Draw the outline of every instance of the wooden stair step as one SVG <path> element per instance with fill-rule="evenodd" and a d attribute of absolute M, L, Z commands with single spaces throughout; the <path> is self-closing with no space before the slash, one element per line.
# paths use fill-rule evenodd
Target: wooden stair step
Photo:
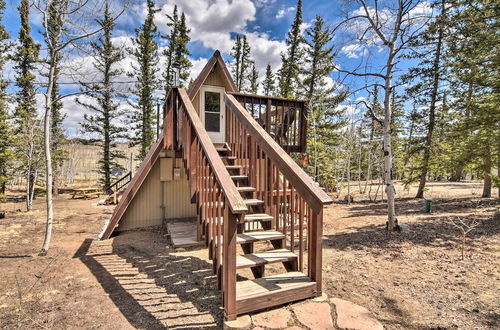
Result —
<path fill-rule="evenodd" d="M 249 177 L 245 175 L 231 175 L 231 177 L 232 179 L 237 181 L 246 179 Z"/>
<path fill-rule="evenodd" d="M 234 170 L 243 168 L 243 166 L 241 165 L 225 165 L 226 169 L 230 170 Z"/>
<path fill-rule="evenodd" d="M 259 241 L 263 241 L 283 239 L 284 238 L 284 234 L 278 231 L 272 230 L 266 230 L 268 231 L 263 231 L 247 232 L 239 234 L 238 233 L 237 239 L 237 243 L 239 244 L 250 243 Z"/>
<path fill-rule="evenodd" d="M 235 160 L 238 158 L 235 156 L 223 155 L 219 156 L 223 159 L 231 160 Z"/>
<path fill-rule="evenodd" d="M 303 273 L 299 272 L 289 272 L 286 273 L 263 277 L 261 278 L 236 282 L 236 310 L 237 314 L 242 314 L 269 307 L 276 306 L 295 301 L 315 296 L 316 287 L 316 283 Z"/>
<path fill-rule="evenodd" d="M 287 249 L 277 249 L 268 251 L 249 254 L 243 255 L 238 255 L 236 258 L 236 269 L 246 268 L 265 265 L 267 264 L 283 262 L 296 260 L 298 257 L 296 254 Z"/>
<path fill-rule="evenodd" d="M 256 188 L 254 187 L 244 186 L 242 187 L 237 187 L 238 192 L 242 193 L 243 192 L 255 192 L 256 190 Z"/>
<path fill-rule="evenodd" d="M 264 201 L 256 199 L 245 199 L 244 202 L 247 206 L 253 206 L 260 205 L 264 203 Z"/>
<path fill-rule="evenodd" d="M 256 213 L 252 214 L 246 214 L 244 220 L 247 221 L 269 221 L 274 219 L 274 217 L 264 213 Z"/>

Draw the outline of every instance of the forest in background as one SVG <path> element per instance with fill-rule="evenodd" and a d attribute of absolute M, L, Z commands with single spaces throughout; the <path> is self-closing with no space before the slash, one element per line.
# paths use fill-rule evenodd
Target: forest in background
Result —
<path fill-rule="evenodd" d="M 384 188 L 390 230 L 397 228 L 394 180 L 400 180 L 407 185 L 418 182 L 419 188 L 415 197 L 425 197 L 427 180 L 459 181 L 465 178 L 484 181 L 482 197 L 491 197 L 493 188 L 499 188 L 500 152 L 500 117 L 498 93 L 499 44 L 498 21 L 500 7 L 495 1 L 447 0 L 423 1 L 348 1 L 339 9 L 338 22 L 328 22 L 319 15 L 304 31 L 301 0 L 296 5 L 295 17 L 286 37 L 287 50 L 282 53 L 281 67 L 267 67 L 265 77 L 259 78 L 252 55 L 252 45 L 244 34 L 235 34 L 233 50 L 228 54 L 230 70 L 241 92 L 305 99 L 309 107 L 308 147 L 305 168 L 321 186 L 333 191 L 354 180 L 365 182 L 365 191 L 371 182 L 379 182 Z M 191 67 L 190 30 L 185 14 L 175 6 L 168 18 L 169 34 L 160 34 L 155 23 L 159 10 L 153 0 L 146 0 L 147 10 L 144 21 L 136 28 L 131 47 L 119 47 L 112 42 L 117 20 L 131 2 L 118 8 L 109 1 L 47 0 L 21 0 L 19 8 L 20 29 L 17 38 L 13 43 L 4 26 L 0 24 L 0 74 L 9 62 L 15 67 L 15 81 L 0 81 L 0 185 L 3 194 L 8 183 L 15 177 L 25 176 L 26 209 L 31 210 L 36 184 L 46 188 L 48 233 L 53 220 L 52 195 L 58 192 L 63 165 L 69 158 L 64 127 L 63 99 L 76 94 L 84 96 L 76 100 L 87 112 L 80 126 L 88 141 L 99 145 L 99 182 L 105 187 L 113 181 L 112 169 L 123 167 L 121 160 L 128 157 L 116 145 L 125 141 L 138 150 L 137 162 L 142 160 L 157 137 L 157 106 L 179 79 L 179 86 L 188 87 Z M 61 87 L 64 60 L 76 52 L 92 54 L 92 65 L 100 77 L 94 81 L 81 81 L 78 93 L 65 93 Z M 336 40 L 350 40 L 351 47 L 366 47 L 366 51 L 356 70 L 348 70 L 337 63 L 338 47 Z M 43 17 L 43 45 L 34 41 L 30 23 L 30 11 Z M 366 82 L 362 88 L 366 96 L 351 99 L 359 90 L 351 90 L 346 83 L 350 77 L 361 77 Z M 124 72 L 120 64 L 126 55 L 136 59 L 131 72 Z M 133 87 L 124 91 L 119 82 L 124 73 L 133 79 Z M 43 96 L 43 115 L 36 107 L 36 94 Z M 0 0 L 0 20 L 4 15 L 5 1 Z M 122 100 L 127 100 L 127 107 L 118 106 Z M 42 84 L 36 79 L 40 75 L 44 78 Z"/>

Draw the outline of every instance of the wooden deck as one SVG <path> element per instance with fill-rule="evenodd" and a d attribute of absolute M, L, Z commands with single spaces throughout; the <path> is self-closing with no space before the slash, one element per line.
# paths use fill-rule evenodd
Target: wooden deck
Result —
<path fill-rule="evenodd" d="M 286 273 L 250 280 L 236 282 L 236 309 L 238 314 L 245 313 L 270 307 L 293 301 L 304 299 L 315 296 L 316 284 L 306 275 L 300 272 L 289 272 Z"/>

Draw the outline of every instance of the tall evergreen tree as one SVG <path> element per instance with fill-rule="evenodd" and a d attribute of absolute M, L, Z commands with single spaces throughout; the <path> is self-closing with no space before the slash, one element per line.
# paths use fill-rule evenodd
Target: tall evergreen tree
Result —
<path fill-rule="evenodd" d="M 230 56 L 233 57 L 233 61 L 231 64 L 231 72 L 232 70 L 234 80 L 238 88 L 238 84 L 240 80 L 240 73 L 241 59 L 242 43 L 241 38 L 239 34 L 236 35 L 235 43 L 231 51 Z"/>
<path fill-rule="evenodd" d="M 250 87 L 249 89 L 250 93 L 254 94 L 258 94 L 258 81 L 257 83 L 258 77 L 258 72 L 257 72 L 255 64 L 253 64 L 252 67 L 250 78 Z"/>
<path fill-rule="evenodd" d="M 246 37 L 244 34 L 243 36 L 237 35 L 236 37 L 235 44 L 232 49 L 231 54 L 233 58 L 232 69 L 235 80 L 236 86 L 242 92 L 250 89 L 251 79 L 251 70 L 253 63 L 251 59 L 251 49 Z"/>
<path fill-rule="evenodd" d="M 301 33 L 300 29 L 303 22 L 302 15 L 302 0 L 298 0 L 296 14 L 291 29 L 287 34 L 286 43 L 288 47 L 286 53 L 282 53 L 282 66 L 279 72 L 279 83 L 280 95 L 284 97 L 290 97 L 296 95 L 296 89 L 299 84 L 299 76 L 301 69 L 303 53 L 302 45 L 304 41 L 304 38 Z"/>
<path fill-rule="evenodd" d="M 487 0 L 476 1 L 468 0 L 451 0 L 452 10 L 449 24 L 454 28 L 447 39 L 449 50 L 447 58 L 449 62 L 453 79 L 453 89 L 455 102 L 464 106 L 466 110 L 460 129 L 471 133 L 466 143 L 468 150 L 472 151 L 473 157 L 480 161 L 479 167 L 482 169 L 484 182 L 482 197 L 491 197 L 493 163 L 495 159 L 500 160 L 500 129 L 500 113 L 497 108 L 500 103 L 499 90 L 498 58 L 500 38 L 498 34 L 499 24 L 497 20 L 499 8 L 495 1 Z"/>
<path fill-rule="evenodd" d="M 419 60 L 419 64 L 410 69 L 408 74 L 402 80 L 409 81 L 415 82 L 406 90 L 410 97 L 418 102 L 424 108 L 428 118 L 426 124 L 425 140 L 423 144 L 423 152 L 419 176 L 419 185 L 416 198 L 424 198 L 424 191 L 431 160 L 434 130 L 436 122 L 436 112 L 439 112 L 438 103 L 442 98 L 442 94 L 440 90 L 442 83 L 442 78 L 444 67 L 443 52 L 446 23 L 446 0 L 441 0 L 437 6 L 440 13 L 436 19 L 427 25 L 425 32 L 420 35 L 417 39 L 413 41 L 411 57 Z"/>
<path fill-rule="evenodd" d="M 243 91 L 248 90 L 250 84 L 251 74 L 251 69 L 253 62 L 251 59 L 251 49 L 245 34 L 242 39 L 241 53 L 240 68 L 239 81 L 237 85 L 239 90 Z"/>
<path fill-rule="evenodd" d="M 84 114 L 84 120 L 81 124 L 84 131 L 95 136 L 93 142 L 99 143 L 101 147 L 99 166 L 100 181 L 104 187 L 108 187 L 111 183 L 111 170 L 116 167 L 121 168 L 118 162 L 119 159 L 125 158 L 124 154 L 116 148 L 117 139 L 125 137 L 124 128 L 119 125 L 118 120 L 121 115 L 116 98 L 120 96 L 113 84 L 113 79 L 124 72 L 119 67 L 119 63 L 124 57 L 121 51 L 112 44 L 112 35 L 115 25 L 107 2 L 105 6 L 104 17 L 97 22 L 102 28 L 102 32 L 97 41 L 90 43 L 94 53 L 94 67 L 99 73 L 99 82 L 91 84 L 83 84 L 84 90 L 95 102 L 87 102 L 77 99 L 77 102 L 82 105 L 93 113 L 92 115 Z"/>
<path fill-rule="evenodd" d="M 266 68 L 266 73 L 263 83 L 262 81 L 264 95 L 269 96 L 275 96 L 276 89 L 275 78 L 274 73 L 273 75 L 272 69 L 270 64 L 268 64 Z"/>
<path fill-rule="evenodd" d="M 165 60 L 165 71 L 163 74 L 164 81 L 163 82 L 165 90 L 165 96 L 166 98 L 170 90 L 174 85 L 174 75 L 175 73 L 173 68 L 175 53 L 175 48 L 176 42 L 178 38 L 178 29 L 179 21 L 177 11 L 177 5 L 175 5 L 173 10 L 172 15 L 167 15 L 167 25 L 170 29 L 170 33 L 160 36 L 164 39 L 168 41 L 168 45 L 165 49 L 162 54 Z"/>
<path fill-rule="evenodd" d="M 175 4 L 172 15 L 167 15 L 168 22 L 167 24 L 170 28 L 170 33 L 161 37 L 168 41 L 168 46 L 163 52 L 163 56 L 165 57 L 166 67 L 164 74 L 165 96 L 167 95 L 174 83 L 175 74 L 174 65 L 179 68 L 179 82 L 182 87 L 187 86 L 192 64 L 189 58 L 191 54 L 188 48 L 188 44 L 190 40 L 190 30 L 187 26 L 185 14 L 183 12 L 179 20 L 177 12 L 177 6 Z"/>
<path fill-rule="evenodd" d="M 130 136 L 130 145 L 133 146 L 139 145 L 138 159 L 143 160 L 154 141 L 155 133 L 155 108 L 154 93 L 158 86 L 158 81 L 156 77 L 157 64 L 159 60 L 158 53 L 158 45 L 156 41 L 158 34 L 156 25 L 154 22 L 154 16 L 160 10 L 155 8 L 154 0 L 147 0 L 147 4 L 148 12 L 143 25 L 135 30 L 136 36 L 133 40 L 134 48 L 131 53 L 135 58 L 138 63 L 138 67 L 133 67 L 133 74 L 137 79 L 136 87 L 138 103 L 133 105 L 134 111 L 130 118 L 134 134 Z"/>
<path fill-rule="evenodd" d="M 60 98 L 61 97 L 58 83 L 60 75 L 60 56 L 55 60 L 54 83 L 52 93 L 57 101 L 53 105 L 52 111 L 51 132 L 51 151 L 53 159 L 53 194 L 58 196 L 59 184 L 63 164 L 66 159 L 67 161 L 68 152 L 63 148 L 67 143 L 67 141 L 63 125 L 64 120 L 67 116 L 62 112 L 63 108 L 63 104 Z"/>
<path fill-rule="evenodd" d="M 41 129 L 36 106 L 36 93 L 34 83 L 35 78 L 34 71 L 39 60 L 39 55 L 40 45 L 34 42 L 30 34 L 31 30 L 29 20 L 29 0 L 22 0 L 19 9 L 21 24 L 18 39 L 18 46 L 12 59 L 15 61 L 16 79 L 16 84 L 18 88 L 16 95 L 16 101 L 17 105 L 15 111 L 17 135 L 19 139 L 18 151 L 23 167 L 23 171 L 26 176 L 26 204 L 27 210 L 31 210 L 35 191 L 35 186 L 42 160 L 41 155 L 43 151 L 41 137 Z"/>
<path fill-rule="evenodd" d="M 181 86 L 184 87 L 186 86 L 189 78 L 190 73 L 190 69 L 192 65 L 190 60 L 188 56 L 192 56 L 187 46 L 190 40 L 189 34 L 191 30 L 187 27 L 186 18 L 184 12 L 182 12 L 178 27 L 178 37 L 175 44 L 174 51 L 174 63 L 178 66 L 180 71 L 179 80 Z"/>
<path fill-rule="evenodd" d="M 333 47 L 330 43 L 333 37 L 332 32 L 321 17 L 317 15 L 314 27 L 307 30 L 306 34 L 309 40 L 306 41 L 306 55 L 305 64 L 307 68 L 304 72 L 305 77 L 302 83 L 304 94 L 311 110 L 309 121 L 309 137 L 308 150 L 309 158 L 313 165 L 312 172 L 316 180 L 320 181 L 324 184 L 333 184 L 334 178 L 328 175 L 332 173 L 331 168 L 335 154 L 333 141 L 338 140 L 339 129 L 345 124 L 340 118 L 344 110 L 338 106 L 348 95 L 344 92 L 337 93 L 337 86 L 328 86 L 326 79 L 334 69 L 333 62 L 334 58 Z"/>
<path fill-rule="evenodd" d="M 9 172 L 10 162 L 14 156 L 12 151 L 13 135 L 9 123 L 9 117 L 7 104 L 8 102 L 8 96 L 6 92 L 7 83 L 3 79 L 4 66 L 7 60 L 6 55 L 9 48 L 10 48 L 9 35 L 3 24 L 3 18 L 5 7 L 5 1 L 0 0 L 0 200 L 5 193 L 6 183 L 9 178 Z"/>

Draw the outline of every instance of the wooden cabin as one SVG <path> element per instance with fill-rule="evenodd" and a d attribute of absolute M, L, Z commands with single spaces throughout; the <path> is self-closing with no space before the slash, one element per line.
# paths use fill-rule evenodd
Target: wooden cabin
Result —
<path fill-rule="evenodd" d="M 225 315 L 230 321 L 238 315 L 315 296 L 322 295 L 322 228 L 323 206 L 333 201 L 292 159 L 290 153 L 305 152 L 307 128 L 307 109 L 304 101 L 239 93 L 220 54 L 217 50 L 189 89 L 173 88 L 164 104 L 164 127 L 162 135 L 150 151 L 127 187 L 101 237 L 106 240 L 115 232 L 167 223 L 173 226 L 181 222 L 195 240 L 205 244 L 222 292 Z M 237 272 L 250 268 L 253 279 L 237 280 Z M 282 273 L 266 276 L 266 265 L 279 265 Z"/>

